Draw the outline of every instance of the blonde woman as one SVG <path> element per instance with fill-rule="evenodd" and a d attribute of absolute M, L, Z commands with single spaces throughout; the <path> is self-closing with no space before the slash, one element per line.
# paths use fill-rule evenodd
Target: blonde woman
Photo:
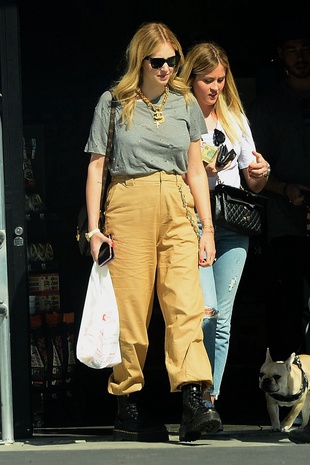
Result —
<path fill-rule="evenodd" d="M 183 412 L 179 435 L 181 441 L 193 441 L 199 438 L 203 429 L 214 433 L 220 426 L 218 414 L 202 405 L 201 392 L 212 385 L 211 366 L 203 343 L 202 322 L 204 304 L 199 278 L 198 265 L 205 267 L 213 265 L 215 250 L 208 181 L 200 156 L 200 136 L 204 122 L 200 108 L 183 82 L 176 76 L 183 61 L 183 54 L 179 41 L 169 28 L 161 23 L 153 22 L 142 25 L 134 35 L 127 49 L 127 69 L 118 82 L 101 96 L 97 105 L 85 151 L 91 153 L 88 171 L 86 190 L 92 258 L 97 262 L 99 249 L 103 242 L 113 242 L 116 258 L 108 265 L 116 295 L 120 319 L 120 342 L 122 362 L 114 368 L 108 384 L 108 392 L 117 397 L 118 409 L 113 434 L 114 440 L 155 441 L 168 441 L 168 433 L 164 425 L 159 425 L 153 417 L 147 417 L 141 407 L 140 394 L 145 382 L 143 371 L 149 343 L 148 330 L 156 291 L 166 326 L 165 337 L 165 360 L 171 392 L 183 392 Z M 100 183 L 108 134 L 111 93 L 117 98 L 116 122 L 113 152 L 109 169 L 112 176 L 105 208 L 105 234 L 97 230 L 101 187 Z M 202 220 L 203 232 L 199 241 L 195 230 L 197 226 L 194 203 Z M 185 173 L 190 187 L 190 192 L 182 178 Z"/>
<path fill-rule="evenodd" d="M 209 181 L 212 197 L 212 191 L 217 183 L 240 187 L 241 183 L 240 171 L 249 189 L 257 193 L 263 189 L 267 181 L 270 171 L 269 164 L 256 150 L 249 125 L 231 70 L 227 54 L 218 44 L 211 42 L 204 42 L 195 45 L 190 49 L 186 57 L 181 76 L 192 90 L 202 110 L 205 121 L 205 127 L 201 134 L 201 146 L 209 148 L 210 162 L 204 162 Z M 228 354 L 233 306 L 247 256 L 249 241 L 248 237 L 216 226 L 215 230 L 216 262 L 210 267 L 200 267 L 200 279 L 204 295 L 205 309 L 205 317 L 203 321 L 204 340 L 213 370 L 214 388 L 205 391 L 203 395 L 204 402 L 207 407 L 215 409 L 214 402 L 219 396 L 222 379 Z M 216 165 L 216 150 L 221 146 L 226 146 L 227 151 L 235 150 L 235 158 L 220 169 Z M 198 211 L 198 222 L 200 216 Z"/>

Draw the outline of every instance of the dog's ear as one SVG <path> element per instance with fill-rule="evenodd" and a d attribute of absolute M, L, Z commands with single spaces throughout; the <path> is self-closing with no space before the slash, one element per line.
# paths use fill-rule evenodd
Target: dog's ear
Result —
<path fill-rule="evenodd" d="M 266 352 L 266 356 L 265 363 L 271 362 L 273 361 L 271 357 L 269 348 L 267 348 Z"/>
<path fill-rule="evenodd" d="M 292 353 L 288 359 L 284 362 L 288 371 L 290 372 L 291 370 L 292 365 L 294 361 L 296 354 L 294 353 Z"/>

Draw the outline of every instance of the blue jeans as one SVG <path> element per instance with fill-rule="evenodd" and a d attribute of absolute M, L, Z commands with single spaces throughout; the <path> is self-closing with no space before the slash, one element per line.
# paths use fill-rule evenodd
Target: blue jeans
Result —
<path fill-rule="evenodd" d="M 217 259 L 211 267 L 204 268 L 200 267 L 200 280 L 204 297 L 205 308 L 213 310 L 214 316 L 205 316 L 203 323 L 204 342 L 211 364 L 213 376 L 213 387 L 210 391 L 211 396 L 218 397 L 228 354 L 230 336 L 232 312 L 236 295 L 240 282 L 246 259 L 249 245 L 249 237 L 222 228 L 216 227 L 215 233 L 216 255 Z M 201 228 L 200 222 L 198 221 L 199 227 Z"/>

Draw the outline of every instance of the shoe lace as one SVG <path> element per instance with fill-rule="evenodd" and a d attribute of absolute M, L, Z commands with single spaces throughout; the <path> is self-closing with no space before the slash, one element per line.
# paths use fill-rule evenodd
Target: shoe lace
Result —
<path fill-rule="evenodd" d="M 138 420 L 139 415 L 138 408 L 136 402 L 130 402 L 126 409 L 127 414 L 128 414 L 133 418 L 136 420 Z"/>
<path fill-rule="evenodd" d="M 190 403 L 192 406 L 197 408 L 198 407 L 202 405 L 201 394 L 202 393 L 198 390 L 192 390 L 190 393 Z"/>

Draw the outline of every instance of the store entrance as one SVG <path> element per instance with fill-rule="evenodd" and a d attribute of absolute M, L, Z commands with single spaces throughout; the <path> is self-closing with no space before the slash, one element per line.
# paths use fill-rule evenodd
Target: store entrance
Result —
<path fill-rule="evenodd" d="M 7 276 L 9 297 L 10 339 L 11 347 L 6 347 L 11 353 L 11 373 L 8 373 L 8 378 L 0 381 L 6 386 L 1 385 L 1 389 L 9 389 L 10 375 L 12 379 L 12 399 L 14 416 L 13 423 L 14 434 L 15 438 L 32 436 L 31 401 L 30 372 L 29 326 L 27 281 L 27 256 L 26 252 L 27 232 L 24 204 L 24 180 L 22 160 L 22 109 L 18 19 L 17 10 L 11 2 L 2 2 L 0 13 L 0 35 L 1 109 L 3 144 L 3 172 L 5 195 L 5 199 L 1 198 L 5 212 L 7 264 Z M 5 266 L 6 261 L 1 261 L 1 267 Z M 1 371 L 5 368 L 1 359 Z M 3 302 L 4 296 L 0 296 Z M 2 397 L 1 402 L 6 401 Z"/>
<path fill-rule="evenodd" d="M 101 21 L 99 15 L 82 15 L 82 2 L 77 2 L 76 9 L 59 1 L 62 16 L 57 9 L 41 3 L 32 16 L 35 2 L 17 2 L 18 7 L 12 8 L 13 1 L 8 1 L 10 8 L 3 6 L 0 12 L 1 56 L 1 92 L 3 96 L 4 152 L 9 274 L 9 290 L 12 309 L 11 327 L 12 341 L 14 417 L 15 437 L 23 438 L 48 428 L 104 427 L 113 424 L 116 406 L 114 398 L 108 395 L 106 388 L 110 370 L 92 370 L 76 361 L 74 346 L 79 328 L 91 265 L 91 261 L 80 256 L 75 237 L 78 212 L 85 199 L 85 186 L 88 158 L 84 151 L 94 107 L 100 95 L 121 70 L 118 64 L 122 59 L 127 32 L 118 35 L 119 44 L 111 43 L 111 34 L 105 39 L 100 28 L 93 28 L 93 20 Z M 264 399 L 257 387 L 258 370 L 265 354 L 264 331 L 265 327 L 264 302 L 255 300 L 251 283 L 255 283 L 263 269 L 259 248 L 253 243 L 234 311 L 230 352 L 219 407 L 223 421 L 241 421 L 240 398 L 240 385 L 246 394 L 242 395 L 243 410 L 256 421 L 265 410 Z M 164 362 L 164 329 L 160 309 L 156 301 L 150 328 L 150 350 L 145 371 L 146 378 L 145 395 L 151 406 L 154 398 L 160 399 L 167 422 L 178 422 L 180 413 L 180 395 L 170 393 Z M 244 87 L 243 95 L 254 87 L 253 78 L 239 81 Z M 174 8 L 170 15 L 167 6 L 165 19 L 179 27 Z M 93 59 L 95 31 L 98 36 L 100 52 L 95 52 L 102 62 Z M 107 3 L 98 1 L 100 14 Z"/>

